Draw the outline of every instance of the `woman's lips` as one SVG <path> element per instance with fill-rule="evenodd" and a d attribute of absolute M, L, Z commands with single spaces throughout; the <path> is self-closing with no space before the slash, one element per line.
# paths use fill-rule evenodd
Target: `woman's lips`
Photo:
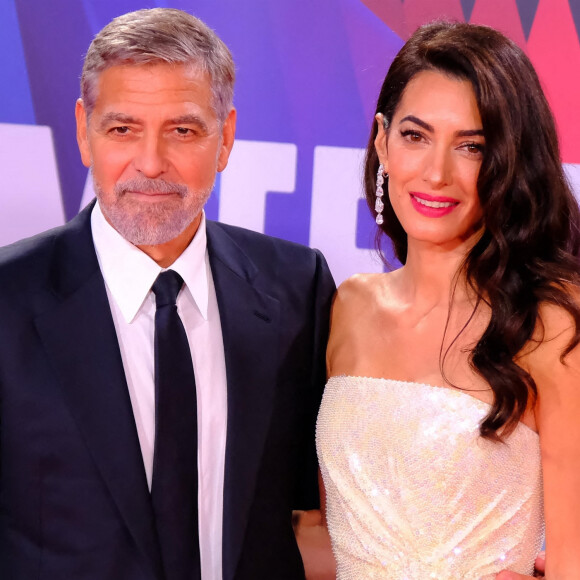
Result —
<path fill-rule="evenodd" d="M 448 214 L 453 211 L 453 209 L 460 203 L 455 199 L 443 196 L 434 196 L 427 194 L 416 192 L 411 192 L 410 195 L 413 206 L 419 213 L 428 217 L 441 217 Z"/>

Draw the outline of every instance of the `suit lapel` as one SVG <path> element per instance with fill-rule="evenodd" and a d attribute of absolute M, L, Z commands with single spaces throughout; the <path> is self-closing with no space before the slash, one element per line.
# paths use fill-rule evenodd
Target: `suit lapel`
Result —
<path fill-rule="evenodd" d="M 140 551 L 161 578 L 161 568 L 150 498 L 133 414 L 117 339 L 103 279 L 98 264 L 91 236 L 89 208 L 65 228 L 66 232 L 57 239 L 51 273 L 51 284 L 55 299 L 53 307 L 36 318 L 35 322 L 44 347 L 57 372 L 65 399 L 96 465 Z"/>
<path fill-rule="evenodd" d="M 224 492 L 223 561 L 223 580 L 232 580 L 239 559 L 260 465 L 260 460 L 269 425 L 275 393 L 279 323 L 279 301 L 258 289 L 259 271 L 253 263 L 233 240 L 218 224 L 207 222 L 208 248 L 220 315 L 226 363 L 228 413 Z"/>

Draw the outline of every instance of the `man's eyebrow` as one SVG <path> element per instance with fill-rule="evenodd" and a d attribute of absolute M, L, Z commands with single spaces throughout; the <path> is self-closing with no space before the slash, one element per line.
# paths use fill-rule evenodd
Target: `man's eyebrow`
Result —
<path fill-rule="evenodd" d="M 199 116 L 195 114 L 185 114 L 168 120 L 165 124 L 172 125 L 195 125 L 200 128 L 204 132 L 208 132 L 208 126 L 206 122 Z"/>
<path fill-rule="evenodd" d="M 432 133 L 434 132 L 434 127 L 428 123 L 413 115 L 408 115 L 400 120 L 400 124 L 406 121 L 410 121 L 418 125 L 428 131 Z M 483 129 L 472 129 L 468 130 L 463 130 L 457 131 L 456 135 L 460 137 L 480 136 L 484 135 Z"/>
<path fill-rule="evenodd" d="M 140 122 L 138 119 L 130 115 L 118 112 L 109 112 L 101 117 L 99 125 L 102 127 L 115 123 L 126 124 L 135 124 Z"/>
<path fill-rule="evenodd" d="M 140 119 L 135 117 L 121 112 L 110 112 L 105 114 L 101 117 L 99 125 L 102 128 L 115 123 L 126 125 L 139 124 L 144 122 Z M 165 125 L 195 125 L 203 132 L 208 132 L 208 125 L 201 117 L 195 114 L 185 114 L 166 120 Z"/>

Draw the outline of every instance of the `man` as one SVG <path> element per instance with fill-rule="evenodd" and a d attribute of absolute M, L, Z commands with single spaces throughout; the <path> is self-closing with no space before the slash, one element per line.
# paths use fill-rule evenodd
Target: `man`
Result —
<path fill-rule="evenodd" d="M 333 281 L 322 256 L 316 251 L 240 229 L 206 221 L 203 211 L 217 172 L 225 169 L 234 140 L 236 113 L 232 105 L 234 69 L 229 50 L 201 21 L 179 10 L 153 8 L 117 17 L 97 35 L 86 54 L 76 112 L 78 142 L 83 163 L 91 169 L 98 200 L 65 226 L 0 249 L 0 578 L 14 580 L 244 580 L 304 578 L 304 572 L 291 524 L 291 510 L 316 507 L 315 418 L 324 382 L 324 354 Z"/>

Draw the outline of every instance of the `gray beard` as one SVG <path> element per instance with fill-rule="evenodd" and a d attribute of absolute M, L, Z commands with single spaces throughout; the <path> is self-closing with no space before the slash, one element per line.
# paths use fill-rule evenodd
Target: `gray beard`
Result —
<path fill-rule="evenodd" d="M 142 177 L 129 180 L 116 184 L 114 190 L 115 202 L 106 204 L 103 200 L 104 196 L 100 185 L 94 180 L 94 187 L 103 215 L 120 235 L 134 245 L 160 245 L 171 241 L 181 234 L 201 212 L 213 189 L 213 185 L 206 190 L 194 192 L 183 185 L 169 182 L 159 179 L 151 179 Z M 126 196 L 127 191 L 177 193 L 181 199 L 165 200 L 153 203 L 140 204 Z"/>

